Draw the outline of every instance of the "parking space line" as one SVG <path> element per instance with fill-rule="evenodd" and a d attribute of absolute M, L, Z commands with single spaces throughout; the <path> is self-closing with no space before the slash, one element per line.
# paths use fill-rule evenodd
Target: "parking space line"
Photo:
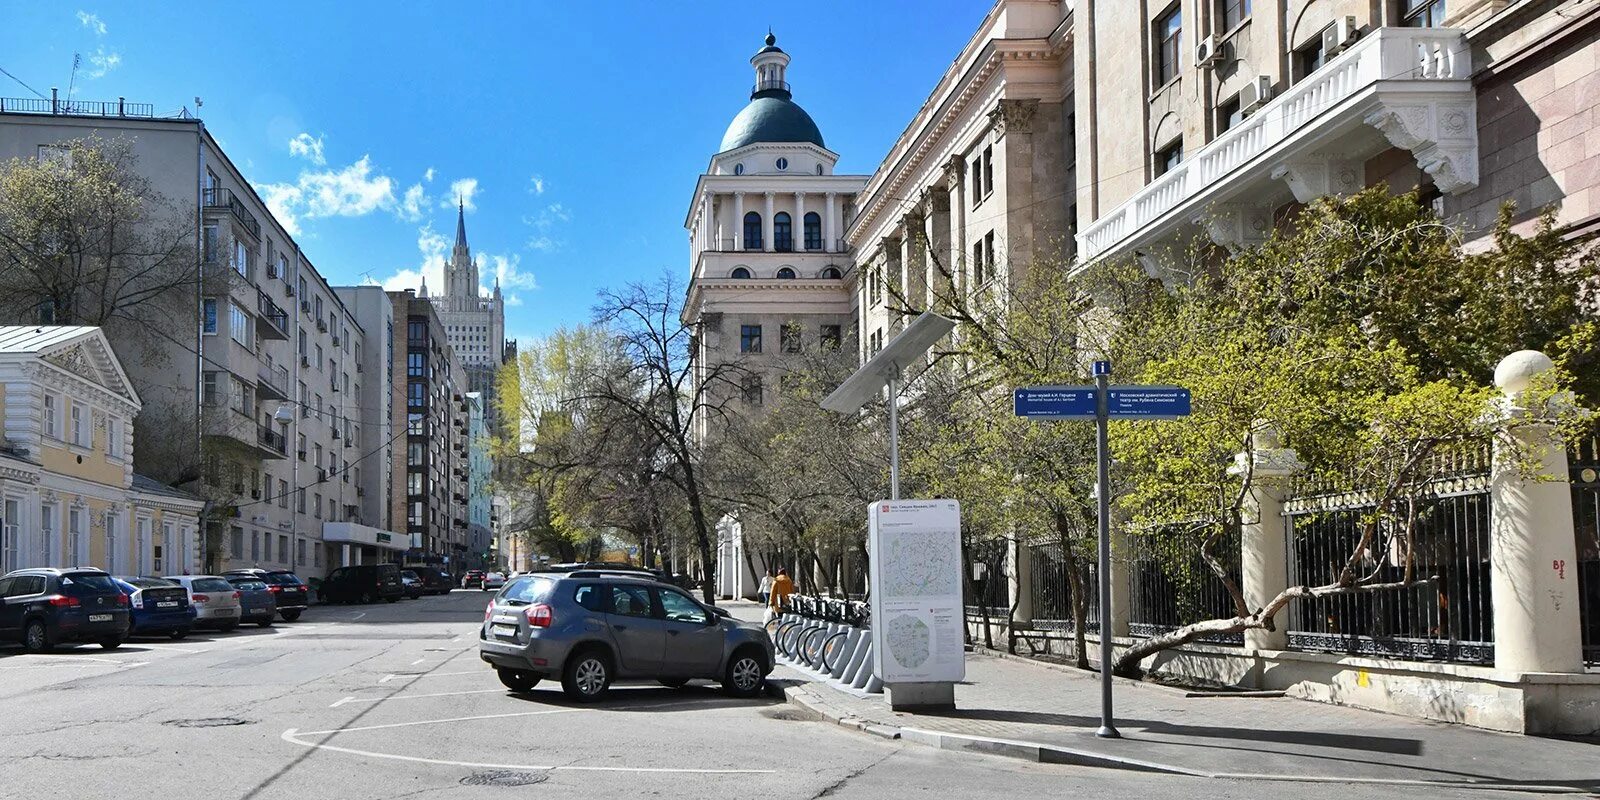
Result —
<path fill-rule="evenodd" d="M 336 707 L 351 703 L 373 703 L 389 701 L 479 694 L 486 693 L 505 693 L 506 689 L 488 689 L 486 690 L 474 690 L 454 692 L 432 693 L 412 695 L 404 695 L 370 698 L 361 698 L 350 696 L 344 698 L 329 707 Z"/>
<path fill-rule="evenodd" d="M 419 658 L 411 662 L 410 666 L 414 666 L 423 663 L 426 659 L 424 658 Z"/>
<path fill-rule="evenodd" d="M 454 672 L 434 673 L 419 673 L 397 674 L 393 673 L 387 674 L 378 681 L 380 684 L 387 683 L 392 680 L 401 677 L 418 678 L 426 678 L 452 676 L 467 675 L 471 674 L 489 676 L 494 674 L 484 669 Z"/>
<path fill-rule="evenodd" d="M 564 708 L 537 711 L 508 713 L 429 720 L 416 720 L 404 722 L 304 732 L 297 735 L 314 736 L 362 731 L 466 721 L 571 713 L 588 709 Z"/>
<path fill-rule="evenodd" d="M 301 733 L 292 728 L 283 732 L 280 737 L 283 741 L 310 748 L 327 750 L 365 757 L 480 769 L 502 769 L 536 771 L 580 771 L 595 772 L 747 775 L 756 774 L 774 774 L 776 770 L 664 768 L 597 766 L 567 766 L 502 764 L 446 760 L 377 752 L 342 747 L 305 740 L 299 737 L 319 735 L 313 732 Z M 531 712 L 536 713 L 558 713 L 554 712 Z"/>

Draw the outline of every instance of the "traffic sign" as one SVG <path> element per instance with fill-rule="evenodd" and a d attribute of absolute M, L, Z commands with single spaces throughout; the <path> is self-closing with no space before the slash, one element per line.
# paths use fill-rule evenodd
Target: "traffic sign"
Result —
<path fill-rule="evenodd" d="M 1108 417 L 1114 419 L 1173 419 L 1189 415 L 1191 411 L 1191 398 L 1189 390 L 1174 385 L 1108 386 Z M 1014 412 L 1017 416 L 1033 419 L 1070 419 L 1091 420 L 1096 418 L 1096 386 L 1037 386 L 1017 388 L 1014 392 Z"/>

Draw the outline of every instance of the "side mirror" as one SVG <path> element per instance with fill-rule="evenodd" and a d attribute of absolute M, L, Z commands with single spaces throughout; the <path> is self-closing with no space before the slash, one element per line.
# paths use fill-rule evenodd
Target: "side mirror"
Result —
<path fill-rule="evenodd" d="M 717 618 L 730 618 L 731 615 L 729 611 L 720 607 L 712 606 L 708 608 Z"/>

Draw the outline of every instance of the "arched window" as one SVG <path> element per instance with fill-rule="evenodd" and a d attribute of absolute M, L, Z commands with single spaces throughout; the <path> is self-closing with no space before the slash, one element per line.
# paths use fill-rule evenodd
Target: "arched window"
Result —
<path fill-rule="evenodd" d="M 774 237 L 774 246 L 776 251 L 783 252 L 793 251 L 792 228 L 791 216 L 786 212 L 779 212 L 773 217 Z"/>
<path fill-rule="evenodd" d="M 776 160 L 776 168 L 781 171 L 787 170 L 789 163 L 787 159 L 788 158 L 780 157 Z"/>
<path fill-rule="evenodd" d="M 807 212 L 804 217 L 803 223 L 804 227 L 804 246 L 806 250 L 819 250 L 823 249 L 820 214 L 813 212 Z"/>
<path fill-rule="evenodd" d="M 744 219 L 744 248 L 748 250 L 759 250 L 763 248 L 762 237 L 762 219 L 759 213 L 752 211 L 745 214 Z"/>
<path fill-rule="evenodd" d="M 731 273 L 730 277 L 734 279 L 747 279 L 751 278 L 751 273 L 747 268 L 740 266 L 742 267 L 736 267 Z"/>
<path fill-rule="evenodd" d="M 795 270 L 787 266 L 781 268 L 777 271 L 776 276 L 779 279 L 793 279 L 797 276 Z"/>
<path fill-rule="evenodd" d="M 734 175 L 742 175 L 744 172 L 744 165 L 741 163 L 737 163 L 734 167 Z"/>
<path fill-rule="evenodd" d="M 827 279 L 838 279 L 842 278 L 842 274 L 840 270 L 835 267 L 830 266 L 823 269 L 819 275 L 820 278 Z"/>

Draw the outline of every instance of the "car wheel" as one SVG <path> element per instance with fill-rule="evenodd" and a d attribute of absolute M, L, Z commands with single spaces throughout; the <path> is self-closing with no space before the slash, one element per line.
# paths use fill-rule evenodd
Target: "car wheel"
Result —
<path fill-rule="evenodd" d="M 230 632 L 236 629 L 240 623 L 237 622 L 232 622 L 224 624 L 220 627 L 220 631 L 224 633 Z"/>
<path fill-rule="evenodd" d="M 374 600 L 373 595 L 369 592 L 363 591 L 359 597 L 359 602 L 364 605 L 371 604 Z"/>
<path fill-rule="evenodd" d="M 24 649 L 29 652 L 49 652 L 53 647 L 53 643 L 50 638 L 47 627 L 43 621 L 35 620 L 26 626 L 22 640 Z"/>
<path fill-rule="evenodd" d="M 102 640 L 99 643 L 102 648 L 109 650 L 118 649 L 123 643 L 123 638 L 111 638 Z"/>
<path fill-rule="evenodd" d="M 497 674 L 501 683 L 509 689 L 515 692 L 527 692 L 533 689 L 540 679 L 536 676 L 525 671 L 502 668 L 497 668 Z"/>
<path fill-rule="evenodd" d="M 603 697 L 609 686 L 611 678 L 611 667 L 608 659 L 601 651 L 592 649 L 578 652 L 568 660 L 563 673 L 562 686 L 568 697 L 581 702 L 593 702 Z"/>
<path fill-rule="evenodd" d="M 765 666 L 761 658 L 752 651 L 737 651 L 728 663 L 722 683 L 725 690 L 736 697 L 753 697 L 760 693 L 764 685 Z"/>
<path fill-rule="evenodd" d="M 280 615 L 285 622 L 292 622 L 298 620 L 302 612 L 299 610 L 280 611 Z"/>
<path fill-rule="evenodd" d="M 188 636 L 191 631 L 187 628 L 180 628 L 170 631 L 169 634 L 170 638 L 174 640 L 180 640 Z"/>
<path fill-rule="evenodd" d="M 688 679 L 675 678 L 673 679 L 662 679 L 658 681 L 663 686 L 674 689 L 681 688 L 687 684 Z"/>
<path fill-rule="evenodd" d="M 394 603 L 396 602 L 401 598 L 397 597 L 390 597 L 385 599 L 387 603 Z"/>
<path fill-rule="evenodd" d="M 270 627 L 275 623 L 271 616 L 257 621 L 258 627 L 265 628 Z"/>

